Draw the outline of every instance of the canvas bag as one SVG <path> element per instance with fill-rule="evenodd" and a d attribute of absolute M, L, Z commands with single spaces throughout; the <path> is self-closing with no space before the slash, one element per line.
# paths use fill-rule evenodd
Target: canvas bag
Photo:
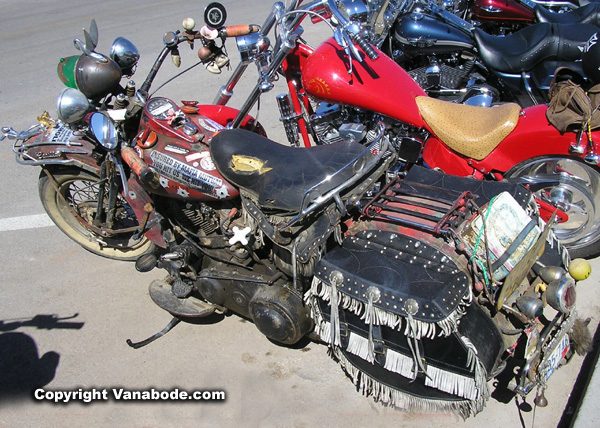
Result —
<path fill-rule="evenodd" d="M 560 73 L 558 69 L 550 86 L 549 93 L 549 104 L 546 114 L 548 121 L 562 133 L 569 131 L 577 131 L 583 129 L 587 130 L 589 120 L 589 129 L 593 130 L 600 127 L 600 84 L 594 86 L 586 93 L 582 87 L 569 79 L 568 80 L 556 81 Z"/>

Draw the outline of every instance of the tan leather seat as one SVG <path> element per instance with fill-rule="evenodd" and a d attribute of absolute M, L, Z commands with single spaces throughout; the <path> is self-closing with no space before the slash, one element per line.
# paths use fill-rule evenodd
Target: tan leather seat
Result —
<path fill-rule="evenodd" d="M 416 101 L 423 119 L 439 139 L 453 150 L 469 158 L 481 160 L 488 156 L 515 127 L 522 109 L 517 103 L 507 103 L 492 107 L 479 107 L 453 103 L 419 95 Z"/>

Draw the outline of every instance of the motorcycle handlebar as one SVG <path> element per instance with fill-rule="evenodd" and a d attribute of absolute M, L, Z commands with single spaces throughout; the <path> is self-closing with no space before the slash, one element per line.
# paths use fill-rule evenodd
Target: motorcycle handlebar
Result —
<path fill-rule="evenodd" d="M 237 25 L 222 27 L 219 31 L 219 35 L 222 37 L 235 37 L 244 36 L 253 33 L 257 32 L 261 29 L 258 25 L 251 24 L 247 25 Z"/>
<path fill-rule="evenodd" d="M 151 184 L 155 178 L 155 174 L 142 159 L 141 159 L 133 148 L 128 146 L 126 146 L 121 148 L 121 156 L 123 160 L 139 178 L 142 183 L 147 184 Z"/>
<path fill-rule="evenodd" d="M 325 0 L 326 5 L 335 18 L 340 24 L 344 31 L 349 35 L 351 40 L 359 46 L 371 60 L 376 60 L 379 56 L 368 41 L 362 37 L 359 33 L 361 27 L 352 21 L 348 21 L 345 16 L 342 15 L 338 8 L 335 0 Z M 357 26 L 357 30 L 353 28 Z"/>
<path fill-rule="evenodd" d="M 368 57 L 368 58 L 372 60 L 376 60 L 379 56 L 379 55 L 374 49 L 368 41 L 358 34 L 352 34 L 351 32 L 351 37 L 354 42 L 359 45 Z"/>

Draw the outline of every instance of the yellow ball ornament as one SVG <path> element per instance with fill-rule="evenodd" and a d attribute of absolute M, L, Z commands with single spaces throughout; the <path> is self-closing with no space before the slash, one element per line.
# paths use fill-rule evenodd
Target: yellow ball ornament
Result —
<path fill-rule="evenodd" d="M 591 264 L 587 260 L 580 258 L 571 261 L 569 268 L 569 273 L 575 280 L 580 281 L 585 279 L 589 277 L 591 273 Z"/>

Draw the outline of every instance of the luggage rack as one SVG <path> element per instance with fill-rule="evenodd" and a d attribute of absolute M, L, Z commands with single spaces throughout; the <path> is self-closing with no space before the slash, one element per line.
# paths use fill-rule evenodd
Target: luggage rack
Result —
<path fill-rule="evenodd" d="M 448 235 L 466 219 L 471 215 L 476 207 L 474 200 L 477 196 L 470 191 L 457 191 L 427 184 L 410 181 L 406 178 L 396 177 L 389 183 L 371 200 L 367 203 L 362 212 L 363 216 L 371 219 L 384 221 L 440 235 Z"/>

